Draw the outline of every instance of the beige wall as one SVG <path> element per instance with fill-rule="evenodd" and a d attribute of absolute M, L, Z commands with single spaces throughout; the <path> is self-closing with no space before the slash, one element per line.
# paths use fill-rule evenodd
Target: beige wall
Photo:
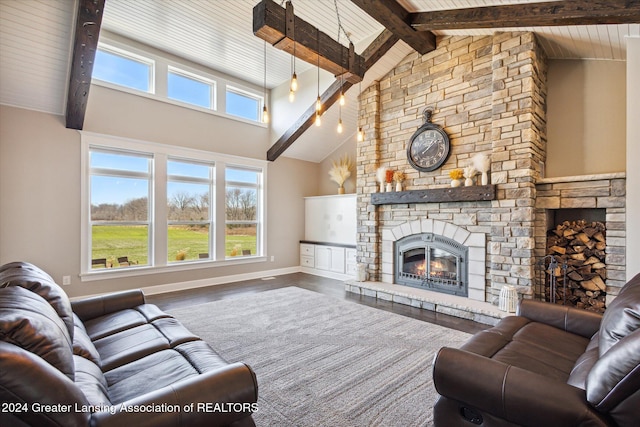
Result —
<path fill-rule="evenodd" d="M 356 141 L 355 136 L 349 139 L 330 154 L 319 165 L 318 180 L 319 190 L 318 195 L 328 195 L 337 194 L 338 190 L 338 185 L 333 181 L 331 181 L 328 173 L 332 166 L 332 162 L 337 162 L 346 155 L 348 155 L 354 166 L 350 176 L 344 184 L 345 189 L 345 193 L 355 193 L 356 185 Z"/>
<path fill-rule="evenodd" d="M 640 81 L 638 77 L 640 73 L 640 38 L 636 37 L 627 39 L 627 102 L 626 106 L 627 124 L 627 184 L 626 205 L 627 223 L 626 240 L 627 279 L 630 279 L 640 272 L 640 233 L 640 169 L 637 164 L 640 157 Z"/>
<path fill-rule="evenodd" d="M 130 278 L 81 282 L 78 275 L 80 271 L 80 180 L 80 133 L 64 128 L 64 117 L 3 106 L 0 110 L 0 264 L 17 260 L 33 262 L 47 271 L 61 284 L 63 275 L 71 275 L 72 285 L 64 287 L 71 297 L 132 288 L 184 282 L 296 267 L 299 263 L 298 241 L 304 237 L 304 197 L 317 194 L 317 184 L 312 180 L 295 179 L 308 173 L 317 174 L 318 164 L 283 158 L 268 164 L 267 237 L 268 256 L 275 256 L 275 261 L 139 276 Z M 263 159 L 268 147 L 268 129 L 163 103 L 94 86 L 89 102 L 84 130 L 119 136 Z"/>
<path fill-rule="evenodd" d="M 625 104 L 626 82 L 626 63 L 620 61 L 570 60 L 551 60 L 548 66 L 547 131 L 548 145 L 545 177 L 557 177 L 625 171 L 626 153 L 626 108 Z"/>

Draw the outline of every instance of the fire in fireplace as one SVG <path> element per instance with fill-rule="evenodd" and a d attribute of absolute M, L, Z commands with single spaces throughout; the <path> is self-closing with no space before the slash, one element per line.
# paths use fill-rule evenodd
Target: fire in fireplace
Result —
<path fill-rule="evenodd" d="M 463 245 L 446 237 L 429 233 L 421 233 L 405 237 L 395 242 L 395 253 L 397 254 L 395 266 L 395 283 L 410 286 L 446 293 L 463 296 L 467 296 L 467 255 L 468 249 Z"/>

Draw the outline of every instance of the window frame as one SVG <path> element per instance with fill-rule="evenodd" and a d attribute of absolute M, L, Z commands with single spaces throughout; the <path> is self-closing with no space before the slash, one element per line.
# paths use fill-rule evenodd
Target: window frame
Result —
<path fill-rule="evenodd" d="M 215 211 L 216 207 L 215 200 L 215 192 L 216 188 L 215 184 L 216 166 L 215 162 L 207 162 L 197 161 L 190 158 L 186 159 L 171 156 L 167 158 L 167 164 L 172 161 L 177 162 L 205 166 L 209 167 L 209 178 L 204 178 L 190 177 L 179 175 L 172 175 L 167 172 L 166 177 L 167 185 L 171 182 L 178 182 L 192 184 L 206 184 L 209 188 L 209 201 L 208 218 L 205 220 L 171 220 L 167 214 L 167 234 L 168 232 L 168 227 L 172 225 L 208 225 L 209 229 L 208 236 L 208 246 L 207 253 L 210 255 L 205 259 L 195 260 L 198 262 L 204 262 L 208 260 L 216 259 L 216 232 Z M 168 264 L 172 265 L 179 261 L 171 261 L 167 259 Z M 168 192 L 167 190 L 167 202 L 169 201 Z M 167 235 L 167 241 L 169 244 L 169 239 Z"/>
<path fill-rule="evenodd" d="M 101 50 L 112 55 L 118 56 L 122 58 L 148 65 L 149 67 L 149 71 L 148 80 L 149 90 L 145 91 L 131 87 L 122 85 L 118 83 L 102 79 L 92 76 L 92 83 L 97 82 L 101 85 L 115 89 L 135 94 L 139 94 L 152 95 L 156 94 L 156 60 L 149 56 L 142 55 L 131 50 L 123 49 L 108 43 L 99 42 L 97 49 L 99 51 Z"/>
<path fill-rule="evenodd" d="M 153 157 L 146 153 L 127 150 L 117 150 L 113 149 L 109 150 L 98 148 L 91 150 L 91 146 L 87 161 L 89 162 L 88 169 L 88 192 L 89 212 L 88 219 L 89 223 L 88 227 L 89 233 L 87 237 L 89 239 L 88 246 L 90 253 L 93 248 L 93 227 L 96 225 L 108 226 L 125 225 L 145 225 L 147 228 L 147 256 L 148 260 L 152 260 L 153 238 L 154 233 L 151 207 L 154 203 L 153 194 L 153 184 L 154 180 L 153 167 Z M 92 199 L 91 186 L 91 179 L 95 176 L 100 176 L 130 179 L 143 179 L 147 181 L 147 215 L 145 221 L 93 221 L 91 213 L 91 203 Z M 91 167 L 90 162 L 90 155 L 92 152 L 110 154 L 115 154 L 127 156 L 144 158 L 149 161 L 147 172 L 140 172 L 122 169 L 96 168 Z M 132 268 L 130 267 L 117 267 L 120 268 Z M 88 267 L 93 270 L 91 265 Z M 90 259 L 94 259 L 91 255 Z"/>
<path fill-rule="evenodd" d="M 238 170 L 242 170 L 254 172 L 258 172 L 258 180 L 255 184 L 238 181 L 227 181 L 225 176 L 225 185 L 224 189 L 225 203 L 225 211 L 224 234 L 226 242 L 226 228 L 228 224 L 256 224 L 256 254 L 250 256 L 258 256 L 265 253 L 263 245 L 262 232 L 262 228 L 264 228 L 264 223 L 259 220 L 264 214 L 263 210 L 264 206 L 262 200 L 264 193 L 264 174 L 260 173 L 260 170 L 243 165 L 231 164 L 227 164 L 225 170 L 229 169 Z M 229 221 L 226 217 L 226 195 L 228 186 L 252 189 L 256 189 L 256 220 L 241 220 Z M 235 257 L 227 257 L 225 249 L 225 255 L 226 259 L 235 259 Z"/>
<path fill-rule="evenodd" d="M 262 121 L 262 116 L 264 104 L 265 101 L 264 96 L 256 94 L 232 85 L 226 85 L 225 90 L 225 113 L 231 116 L 241 119 L 253 122 L 255 120 L 249 118 L 229 113 L 228 108 L 226 101 L 227 93 L 232 93 L 236 95 L 242 96 L 246 98 L 255 100 L 257 101 L 256 122 Z"/>
<path fill-rule="evenodd" d="M 188 71 L 173 65 L 167 65 L 167 98 L 169 101 L 181 104 L 189 108 L 194 108 L 215 111 L 217 110 L 217 86 L 216 81 L 212 79 L 193 72 Z M 172 74 L 198 82 L 209 86 L 209 97 L 210 107 L 205 107 L 178 99 L 169 97 L 168 93 L 169 91 L 169 75 Z"/>
<path fill-rule="evenodd" d="M 216 267 L 235 265 L 267 261 L 266 203 L 267 161 L 150 142 L 110 136 L 85 131 L 81 131 L 81 260 L 80 281 L 90 281 Z M 260 232 L 257 237 L 257 249 L 262 251 L 254 256 L 225 258 L 225 232 L 210 230 L 210 238 L 213 248 L 209 259 L 190 260 L 177 263 L 168 263 L 168 243 L 167 228 L 168 224 L 167 185 L 168 181 L 167 164 L 169 160 L 184 161 L 188 160 L 194 163 L 213 163 L 214 176 L 212 178 L 213 198 L 210 202 L 210 215 L 213 224 L 225 224 L 225 171 L 227 166 L 236 168 L 240 167 L 259 171 L 262 186 L 258 189 L 258 200 L 257 217 L 261 223 Z M 90 209 L 91 201 L 90 186 L 91 170 L 89 162 L 89 151 L 95 148 L 109 152 L 117 151 L 144 154 L 152 154 L 153 158 L 151 168 L 153 177 L 149 203 L 152 241 L 150 248 L 151 257 L 148 265 L 131 268 L 117 268 L 91 269 L 91 246 Z"/>

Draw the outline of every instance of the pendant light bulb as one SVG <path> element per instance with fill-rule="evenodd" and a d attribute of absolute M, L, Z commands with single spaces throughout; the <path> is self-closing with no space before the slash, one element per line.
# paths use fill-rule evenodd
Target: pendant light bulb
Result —
<path fill-rule="evenodd" d="M 339 104 L 340 106 L 344 106 L 345 104 L 345 98 L 346 100 L 344 93 L 341 92 L 339 100 Z"/>
<path fill-rule="evenodd" d="M 342 119 L 339 119 L 337 127 L 337 132 L 340 134 L 344 133 L 343 132 L 343 124 Z"/>
<path fill-rule="evenodd" d="M 295 92 L 298 90 L 298 86 L 297 75 L 294 70 L 294 72 L 292 76 L 290 86 L 290 90 L 291 92 Z"/>
<path fill-rule="evenodd" d="M 316 101 L 316 112 L 319 114 L 322 108 L 321 96 L 320 98 L 319 94 Z"/>
<path fill-rule="evenodd" d="M 263 123 L 269 123 L 269 114 L 266 105 L 263 107 L 263 111 L 262 118 Z"/>
<path fill-rule="evenodd" d="M 321 126 L 321 116 L 319 112 L 317 112 L 316 115 L 315 120 L 315 124 L 317 127 Z"/>
<path fill-rule="evenodd" d="M 359 127 L 357 133 L 357 141 L 360 142 L 364 141 L 364 133 L 362 127 Z"/>
<path fill-rule="evenodd" d="M 295 92 L 292 90 L 290 90 L 288 100 L 289 98 L 289 102 L 293 103 L 295 99 Z"/>

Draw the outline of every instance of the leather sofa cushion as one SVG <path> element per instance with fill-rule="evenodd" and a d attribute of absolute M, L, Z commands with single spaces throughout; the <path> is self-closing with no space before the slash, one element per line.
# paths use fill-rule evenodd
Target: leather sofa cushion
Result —
<path fill-rule="evenodd" d="M 163 312 L 156 306 L 152 304 L 142 304 L 134 308 L 120 310 L 101 316 L 93 318 L 84 322 L 84 325 L 88 336 L 94 341 L 124 330 L 149 323 L 155 320 L 165 318 L 170 318 L 171 316 Z"/>
<path fill-rule="evenodd" d="M 640 328 L 622 338 L 603 355 L 599 359 L 594 365 L 588 375 L 586 383 L 587 400 L 599 410 L 603 412 L 611 412 L 620 403 L 635 393 L 634 403 L 624 402 L 628 406 L 635 406 L 635 412 L 640 405 Z M 637 423 L 637 411 L 635 420 Z"/>
<path fill-rule="evenodd" d="M 192 364 L 177 351 L 170 349 L 154 353 L 104 373 L 109 387 L 109 393 L 114 404 L 118 404 L 130 399 L 175 383 L 176 382 L 199 374 Z"/>
<path fill-rule="evenodd" d="M 73 354 L 87 359 L 91 361 L 97 366 L 101 366 L 101 360 L 100 355 L 86 332 L 84 326 L 78 317 L 74 313 L 74 323 L 73 350 Z"/>
<path fill-rule="evenodd" d="M 146 324 L 147 322 L 146 318 L 139 312 L 133 309 L 125 309 L 89 320 L 84 322 L 85 329 L 89 337 L 94 341 L 101 339 L 108 336 L 122 331 L 128 329 Z"/>
<path fill-rule="evenodd" d="M 64 322 L 71 337 L 73 337 L 74 328 L 73 323 L 73 312 L 68 297 L 62 288 L 44 271 L 32 264 L 24 262 L 12 262 L 4 265 L 0 267 L 0 287 L 19 286 L 29 290 L 39 295 L 48 302 Z"/>
<path fill-rule="evenodd" d="M 565 382 L 569 377 L 576 361 L 585 350 L 589 343 L 588 339 L 542 323 L 532 322 L 525 318 L 517 316 L 512 316 L 501 320 L 497 326 L 476 334 L 460 348 L 498 361 Z"/>
<path fill-rule="evenodd" d="M 174 348 L 160 351 L 139 359 L 106 372 L 104 374 L 109 390 L 109 395 L 113 404 L 118 404 L 142 394 L 147 393 L 172 384 L 178 381 L 226 367 L 228 363 L 213 350 L 206 342 L 200 340 L 184 343 Z"/>
<path fill-rule="evenodd" d="M 640 328 L 640 274 L 638 274 L 623 287 L 619 294 L 607 308 L 603 317 L 600 329 L 600 345 L 599 354 L 602 356 L 621 339 Z"/>
<path fill-rule="evenodd" d="M 567 381 L 568 384 L 581 389 L 585 391 L 587 376 L 599 358 L 599 334 L 596 332 L 592 338 L 584 353 L 577 359 Z"/>
<path fill-rule="evenodd" d="M 81 389 L 89 403 L 89 404 L 98 406 L 111 405 L 107 383 L 102 371 L 97 365 L 81 356 L 74 356 L 76 375 L 75 384 Z"/>
<path fill-rule="evenodd" d="M 169 344 L 165 336 L 161 333 L 152 325 L 144 324 L 133 328 L 127 329 L 94 341 L 94 345 L 100 354 L 102 363 L 101 367 L 104 372 L 138 359 L 155 352 L 170 348 Z"/>
<path fill-rule="evenodd" d="M 199 340 L 185 343 L 175 347 L 174 350 L 178 352 L 200 373 L 210 372 L 224 367 L 228 365 L 228 362 L 220 356 L 211 348 L 207 342 Z"/>
<path fill-rule="evenodd" d="M 31 410 L 34 404 L 41 405 L 52 405 L 56 404 L 67 405 L 73 408 L 77 405 L 86 405 L 87 401 L 80 389 L 65 375 L 41 358 L 31 352 L 9 343 L 0 341 L 0 375 L 1 379 L 0 394 L 0 402 L 7 402 L 26 403 L 30 410 L 25 412 L 14 412 L 14 416 L 5 424 L 0 425 L 13 426 L 25 425 L 34 426 L 59 426 L 72 427 L 81 426 L 85 427 L 89 425 L 89 414 L 75 411 L 62 411 L 58 412 L 46 411 L 39 412 Z"/>
<path fill-rule="evenodd" d="M 59 370 L 72 380 L 74 379 L 74 368 L 72 356 L 72 341 L 65 324 L 49 304 L 37 294 L 21 287 L 0 288 L 0 339 L 13 344 L 37 355 Z"/>

